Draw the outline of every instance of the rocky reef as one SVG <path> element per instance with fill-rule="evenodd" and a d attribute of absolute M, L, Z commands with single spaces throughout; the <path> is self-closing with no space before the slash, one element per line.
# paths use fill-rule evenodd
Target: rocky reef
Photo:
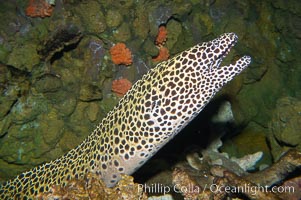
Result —
<path fill-rule="evenodd" d="M 122 176 L 122 178 L 115 187 L 111 188 L 106 187 L 104 182 L 102 182 L 96 174 L 89 173 L 83 178 L 85 179 L 80 181 L 78 180 L 73 180 L 68 183 L 65 187 L 53 186 L 50 192 L 46 193 L 42 193 L 38 195 L 37 199 L 76 199 L 83 200 L 87 199 L 94 200 L 103 200 L 122 199 L 126 200 L 127 199 L 132 199 L 147 200 L 147 195 L 143 190 L 140 184 L 134 183 L 132 177 L 126 175 Z"/>
<path fill-rule="evenodd" d="M 301 3 L 296 0 L 271 0 L 263 1 L 245 0 L 213 1 L 209 0 L 167 1 L 130 0 L 126 1 L 74 0 L 35 0 L 21 1 L 0 1 L 1 30 L 0 36 L 0 181 L 4 181 L 32 167 L 57 158 L 76 146 L 88 135 L 131 85 L 158 62 L 164 60 L 197 43 L 211 39 L 225 32 L 235 32 L 241 40 L 224 62 L 229 62 L 241 53 L 252 55 L 253 60 L 252 65 L 241 75 L 223 89 L 215 99 L 186 129 L 134 175 L 136 180 L 142 183 L 183 161 L 193 151 L 200 152 L 219 137 L 224 143 L 218 151 L 227 153 L 228 157 L 219 159 L 227 161 L 232 157 L 239 158 L 262 151 L 262 158 L 252 166 L 251 172 L 260 171 L 280 160 L 285 153 L 291 149 L 301 151 L 300 127 L 301 67 Z M 118 43 L 126 45 L 127 62 L 114 62 L 110 49 Z M 286 184 L 292 185 L 300 183 L 300 171 L 296 170 L 294 174 L 287 173 L 292 180 Z M 241 174 L 231 175 L 236 168 L 231 164 L 228 170 L 230 174 L 227 180 L 223 179 L 223 183 L 231 185 L 229 177 L 244 176 Z M 118 59 L 126 57 L 125 53 L 118 55 Z M 173 176 L 170 171 L 168 180 Z"/>

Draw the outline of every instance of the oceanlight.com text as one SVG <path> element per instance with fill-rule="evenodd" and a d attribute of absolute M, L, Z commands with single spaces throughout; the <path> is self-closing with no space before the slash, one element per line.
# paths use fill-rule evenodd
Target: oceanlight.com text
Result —
<path fill-rule="evenodd" d="M 208 189 L 212 192 L 215 193 L 233 193 L 231 194 L 240 193 L 247 193 L 252 195 L 256 195 L 258 192 L 271 193 L 293 193 L 295 192 L 295 188 L 292 186 L 275 186 L 271 187 L 267 186 L 256 186 L 248 184 L 244 184 L 243 186 L 235 186 L 237 187 L 229 186 L 222 186 L 215 184 L 211 184 Z"/>

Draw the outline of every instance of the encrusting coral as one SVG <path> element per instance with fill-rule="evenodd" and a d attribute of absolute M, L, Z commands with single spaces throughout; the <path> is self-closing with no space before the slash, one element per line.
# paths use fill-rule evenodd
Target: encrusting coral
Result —
<path fill-rule="evenodd" d="M 158 32 L 155 42 L 156 45 L 159 50 L 159 54 L 151 60 L 155 61 L 153 62 L 158 62 L 166 60 L 169 58 L 169 51 L 164 45 L 167 39 L 167 30 L 165 26 L 160 26 Z"/>
<path fill-rule="evenodd" d="M 113 80 L 112 85 L 112 90 L 117 96 L 121 97 L 126 94 L 127 91 L 131 88 L 132 84 L 128 79 L 126 79 L 122 78 L 122 79 Z"/>
<path fill-rule="evenodd" d="M 152 59 L 154 62 L 158 62 L 166 60 L 169 58 L 169 51 L 166 47 L 162 46 L 160 46 L 159 49 L 159 53 L 156 57 Z"/>
<path fill-rule="evenodd" d="M 110 52 L 113 63 L 118 65 L 121 64 L 128 65 L 132 64 L 132 57 L 131 52 L 126 46 L 124 43 L 117 43 L 117 44 L 111 47 Z"/>
<path fill-rule="evenodd" d="M 167 37 L 167 30 L 165 26 L 160 26 L 158 32 L 155 43 L 157 45 L 164 45 L 165 41 L 166 43 Z"/>
<path fill-rule="evenodd" d="M 44 0 L 29 0 L 29 4 L 26 9 L 26 15 L 30 17 L 40 17 L 44 18 L 45 17 L 49 17 L 51 16 L 54 9 L 53 5 Z"/>

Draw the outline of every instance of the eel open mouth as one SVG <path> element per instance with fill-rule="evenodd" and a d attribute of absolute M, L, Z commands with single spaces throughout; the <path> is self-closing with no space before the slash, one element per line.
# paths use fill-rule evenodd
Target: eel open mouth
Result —
<path fill-rule="evenodd" d="M 232 48 L 238 41 L 238 36 L 234 33 L 228 33 L 223 35 L 219 37 L 221 38 L 217 38 L 221 44 L 218 45 L 220 46 L 218 50 L 214 50 L 218 52 L 217 57 L 216 57 L 211 66 L 212 67 L 219 67 L 224 58 L 228 55 Z"/>

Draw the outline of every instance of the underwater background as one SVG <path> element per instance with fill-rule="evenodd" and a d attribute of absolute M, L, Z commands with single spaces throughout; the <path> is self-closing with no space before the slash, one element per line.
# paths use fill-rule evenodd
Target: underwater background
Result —
<path fill-rule="evenodd" d="M 193 149 L 204 148 L 215 138 L 221 137 L 223 142 L 221 150 L 232 156 L 240 157 L 260 151 L 264 154 L 255 167 L 269 166 L 291 147 L 301 151 L 301 2 L 297 0 L 267 0 L 263 1 L 249 0 L 171 0 L 58 0 L 54 1 L 32 0 L 0 0 L 0 167 L 0 181 L 4 181 L 24 171 L 40 164 L 57 158 L 78 145 L 87 137 L 106 114 L 114 107 L 126 90 L 146 72 L 160 62 L 198 43 L 210 40 L 226 32 L 235 32 L 239 38 L 239 42 L 223 62 L 233 62 L 236 58 L 246 54 L 252 56 L 252 64 L 239 76 L 224 88 L 200 115 L 158 154 L 136 173 L 135 179 L 142 182 L 179 161 L 185 160 L 185 153 Z M 118 43 L 126 44 L 126 54 L 131 54 L 131 59 L 126 62 L 115 62 L 111 48 Z"/>

